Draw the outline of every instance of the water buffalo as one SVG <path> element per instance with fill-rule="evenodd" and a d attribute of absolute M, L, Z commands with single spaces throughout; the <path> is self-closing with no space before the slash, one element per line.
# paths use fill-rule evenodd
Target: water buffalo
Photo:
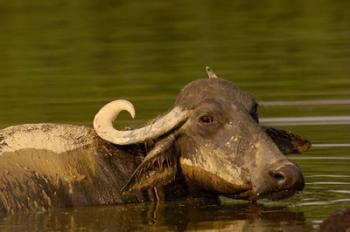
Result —
<path fill-rule="evenodd" d="M 92 128 L 85 126 L 54 124 L 29 124 L 13 126 L 0 130 L 0 211 L 9 212 L 31 209 L 46 209 L 50 207 L 59 207 L 93 205 L 106 205 L 136 202 L 166 200 L 188 197 L 215 199 L 220 195 L 229 197 L 254 201 L 261 198 L 280 199 L 288 197 L 303 189 L 304 185 L 303 175 L 298 167 L 287 159 L 282 152 L 301 152 L 308 149 L 309 142 L 291 132 L 270 128 L 264 128 L 259 125 L 256 100 L 249 94 L 241 90 L 231 82 L 217 77 L 212 71 L 208 69 L 209 78 L 193 81 L 183 88 L 170 111 L 141 128 L 132 130 L 116 130 L 113 126 L 113 122 L 121 111 L 128 111 L 134 118 L 135 112 L 133 105 L 125 100 L 116 100 L 102 107 L 95 117 Z"/>
<path fill-rule="evenodd" d="M 347 208 L 338 209 L 338 210 L 334 212 L 321 222 L 319 229 L 319 232 L 335 232 L 333 231 L 340 232 L 349 232 L 350 230 L 350 207 L 345 207 Z"/>

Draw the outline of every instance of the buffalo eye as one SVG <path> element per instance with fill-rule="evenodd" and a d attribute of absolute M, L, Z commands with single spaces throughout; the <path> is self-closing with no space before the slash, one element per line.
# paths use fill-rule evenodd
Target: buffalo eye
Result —
<path fill-rule="evenodd" d="M 203 115 L 199 117 L 199 122 L 202 124 L 210 124 L 214 122 L 214 118 L 210 115 Z"/>

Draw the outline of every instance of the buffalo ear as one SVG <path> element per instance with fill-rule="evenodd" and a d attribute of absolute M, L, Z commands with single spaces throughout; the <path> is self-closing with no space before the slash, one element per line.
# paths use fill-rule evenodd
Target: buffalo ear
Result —
<path fill-rule="evenodd" d="M 177 168 L 177 159 L 175 154 L 175 150 L 173 144 L 176 138 L 172 135 L 170 135 L 157 142 L 154 147 L 146 156 L 140 165 L 138 166 L 129 179 L 127 183 L 121 190 L 122 192 L 135 191 L 152 188 L 156 186 L 164 185 L 174 180 Z"/>
<path fill-rule="evenodd" d="M 311 143 L 306 139 L 289 131 L 284 130 L 280 129 L 264 127 L 264 131 L 269 135 L 281 151 L 283 153 L 287 155 L 288 154 L 295 154 L 295 153 L 299 154 L 303 152 L 308 151 L 311 147 Z"/>

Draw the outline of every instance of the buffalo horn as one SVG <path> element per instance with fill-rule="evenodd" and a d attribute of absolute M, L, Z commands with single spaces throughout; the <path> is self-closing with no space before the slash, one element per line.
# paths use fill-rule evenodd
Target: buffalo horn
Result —
<path fill-rule="evenodd" d="M 155 120 L 150 124 L 138 129 L 123 131 L 116 130 L 113 126 L 113 123 L 117 117 L 120 112 L 126 110 L 134 119 L 135 115 L 135 111 L 134 107 L 130 101 L 124 100 L 115 100 L 103 106 L 95 116 L 93 125 L 95 130 L 99 137 L 114 144 L 119 145 L 125 145 L 145 142 L 150 139 L 154 139 L 168 132 L 183 122 L 187 119 L 186 112 L 179 107 L 175 107 L 169 112 L 165 115 Z"/>

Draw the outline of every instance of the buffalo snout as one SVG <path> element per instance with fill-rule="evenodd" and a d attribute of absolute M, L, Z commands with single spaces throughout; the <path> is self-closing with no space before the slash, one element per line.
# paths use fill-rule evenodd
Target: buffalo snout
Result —
<path fill-rule="evenodd" d="M 278 200 L 286 198 L 291 196 L 298 192 L 303 190 L 305 184 L 303 175 L 299 167 L 291 162 L 287 161 L 282 163 L 275 163 L 270 166 L 265 173 L 265 177 L 266 183 L 262 186 L 258 187 L 258 194 L 257 192 L 259 198 L 268 198 L 274 200 Z"/>

